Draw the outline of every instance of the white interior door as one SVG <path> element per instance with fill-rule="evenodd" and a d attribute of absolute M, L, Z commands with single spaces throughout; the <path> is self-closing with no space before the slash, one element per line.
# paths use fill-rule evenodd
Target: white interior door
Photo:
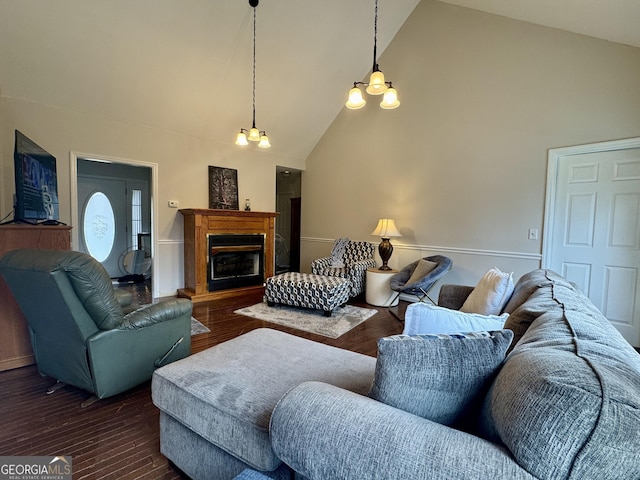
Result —
<path fill-rule="evenodd" d="M 550 168 L 550 173 L 554 173 L 555 184 L 548 186 L 553 195 L 547 199 L 546 245 L 543 263 L 577 285 L 632 345 L 640 346 L 640 148 L 624 148 L 594 151 L 557 153 L 553 158 L 556 168 Z"/>

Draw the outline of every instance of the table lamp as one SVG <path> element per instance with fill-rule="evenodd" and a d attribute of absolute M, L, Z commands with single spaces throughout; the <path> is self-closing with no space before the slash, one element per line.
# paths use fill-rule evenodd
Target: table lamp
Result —
<path fill-rule="evenodd" d="M 392 270 L 387 264 L 390 257 L 393 251 L 393 247 L 390 241 L 390 237 L 400 237 L 402 236 L 398 230 L 393 219 L 379 219 L 377 226 L 371 235 L 382 237 L 382 240 L 378 247 L 379 254 L 383 263 L 379 268 L 379 270 Z"/>

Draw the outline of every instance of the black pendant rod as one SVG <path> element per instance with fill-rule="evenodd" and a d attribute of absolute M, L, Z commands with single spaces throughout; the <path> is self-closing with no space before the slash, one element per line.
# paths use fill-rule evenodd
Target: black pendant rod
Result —
<path fill-rule="evenodd" d="M 252 128 L 256 128 L 256 123 L 255 119 L 256 115 L 255 101 L 256 95 L 255 96 L 256 84 L 256 8 L 259 0 L 249 0 L 250 5 L 253 7 L 253 71 L 253 80 L 252 93 L 253 91 L 252 100 L 253 110 L 252 117 L 253 119 Z"/>
<path fill-rule="evenodd" d="M 374 28 L 374 40 L 373 59 L 373 63 L 372 72 L 379 71 L 378 66 L 376 62 L 377 54 L 377 30 L 378 8 L 378 2 L 379 1 L 375 0 L 375 5 Z"/>

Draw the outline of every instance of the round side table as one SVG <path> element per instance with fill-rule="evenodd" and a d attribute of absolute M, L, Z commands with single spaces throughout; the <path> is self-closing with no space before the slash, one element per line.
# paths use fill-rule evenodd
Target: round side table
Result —
<path fill-rule="evenodd" d="M 380 270 L 377 268 L 369 268 L 366 274 L 366 302 L 371 305 L 388 307 L 398 305 L 399 297 L 398 292 L 391 290 L 389 286 L 391 276 L 399 272 L 396 270 Z"/>

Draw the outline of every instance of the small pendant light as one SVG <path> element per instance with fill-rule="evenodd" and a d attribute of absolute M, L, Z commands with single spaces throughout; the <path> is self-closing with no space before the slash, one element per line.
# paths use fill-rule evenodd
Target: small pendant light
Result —
<path fill-rule="evenodd" d="M 249 130 L 241 128 L 239 133 L 237 134 L 235 143 L 236 145 L 245 146 L 249 144 L 249 142 L 258 142 L 258 147 L 263 148 L 270 148 L 270 143 L 267 135 L 265 131 L 261 131 L 256 128 L 255 85 L 256 87 L 256 7 L 258 6 L 259 0 L 249 0 L 250 7 L 253 7 L 253 75 L 252 98 L 252 128 Z"/>

